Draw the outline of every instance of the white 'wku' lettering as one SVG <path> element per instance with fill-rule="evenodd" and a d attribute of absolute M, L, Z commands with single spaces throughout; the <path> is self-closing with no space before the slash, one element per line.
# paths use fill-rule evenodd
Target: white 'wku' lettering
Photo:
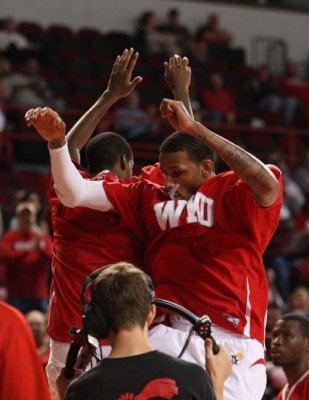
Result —
<path fill-rule="evenodd" d="M 184 200 L 179 200 L 178 199 L 176 209 L 175 206 L 176 201 L 172 200 L 171 201 L 163 202 L 155 204 L 154 209 L 158 223 L 161 229 L 165 231 L 167 224 L 167 220 L 171 228 L 178 226 L 179 222 L 179 218 L 187 202 Z"/>
<path fill-rule="evenodd" d="M 167 222 L 169 223 L 169 227 L 171 228 L 179 226 L 179 219 L 184 209 L 186 209 L 187 213 L 186 221 L 188 224 L 197 222 L 204 226 L 211 227 L 213 224 L 213 206 L 214 200 L 205 196 L 202 193 L 198 192 L 187 201 L 183 200 L 172 200 L 155 204 L 154 209 L 159 226 L 163 230 L 167 229 Z"/>

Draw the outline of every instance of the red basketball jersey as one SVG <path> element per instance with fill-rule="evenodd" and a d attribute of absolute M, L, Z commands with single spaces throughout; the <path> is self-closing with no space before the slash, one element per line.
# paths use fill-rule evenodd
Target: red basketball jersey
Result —
<path fill-rule="evenodd" d="M 106 213 L 82 207 L 69 208 L 62 205 L 55 192 L 52 181 L 47 195 L 51 206 L 53 227 L 54 231 L 54 243 L 52 269 L 53 277 L 50 294 L 50 304 L 48 324 L 48 334 L 55 340 L 63 342 L 71 342 L 67 332 L 73 326 L 81 327 L 81 320 L 82 314 L 80 300 L 80 293 L 83 282 L 90 273 L 102 266 L 121 261 L 126 261 L 142 267 L 144 247 L 141 241 L 136 238 L 116 213 Z M 98 180 L 105 179 L 109 174 L 101 174 L 93 179 Z M 85 179 L 88 175 L 80 169 L 81 174 Z"/>
<path fill-rule="evenodd" d="M 277 398 L 277 400 L 308 400 L 309 396 L 309 370 L 291 387 L 291 388 L 287 395 L 286 393 L 287 391 L 287 386 L 284 387 L 279 394 Z"/>
<path fill-rule="evenodd" d="M 145 181 L 125 185 L 115 180 L 111 182 L 106 180 L 104 186 L 108 198 L 134 233 L 141 238 L 145 237 L 145 229 L 151 241 L 145 256 L 145 268 L 154 280 L 157 296 L 176 302 L 198 315 L 208 314 L 216 325 L 236 333 L 240 333 L 264 343 L 264 326 L 268 294 L 266 277 L 262 259 L 262 255 L 278 224 L 282 200 L 282 189 L 275 204 L 267 208 L 263 208 L 257 204 L 249 187 L 236 176 L 234 172 L 229 171 L 208 179 L 189 200 L 170 200 L 164 189 Z M 271 167 L 273 172 L 281 183 L 281 172 L 275 167 Z"/>

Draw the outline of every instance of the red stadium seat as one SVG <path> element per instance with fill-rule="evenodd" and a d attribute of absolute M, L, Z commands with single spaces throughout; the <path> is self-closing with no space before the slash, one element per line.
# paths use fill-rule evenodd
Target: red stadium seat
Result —
<path fill-rule="evenodd" d="M 77 34 L 81 39 L 88 40 L 97 40 L 102 38 L 103 37 L 102 33 L 97 30 L 93 28 L 81 28 L 77 33 Z"/>
<path fill-rule="evenodd" d="M 64 25 L 53 24 L 49 26 L 46 32 L 48 34 L 53 36 L 59 38 L 69 37 L 73 35 L 73 33 L 72 29 L 68 26 Z"/>
<path fill-rule="evenodd" d="M 30 41 L 32 41 L 36 42 L 42 38 L 44 34 L 44 30 L 42 26 L 37 23 L 33 22 L 24 21 L 19 23 L 17 29 L 20 33 L 24 34 Z"/>
<path fill-rule="evenodd" d="M 19 170 L 21 171 L 17 171 L 15 175 L 14 180 L 15 185 L 19 187 L 29 188 L 34 188 L 38 190 L 43 193 L 45 193 L 48 187 L 49 183 L 50 176 L 49 174 L 45 174 L 31 170 Z"/>

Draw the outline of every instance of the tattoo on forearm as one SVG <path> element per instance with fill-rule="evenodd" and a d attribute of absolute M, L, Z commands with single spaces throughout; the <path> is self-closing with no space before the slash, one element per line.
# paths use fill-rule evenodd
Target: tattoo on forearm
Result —
<path fill-rule="evenodd" d="M 241 149 L 232 145 L 228 143 L 227 143 L 225 147 L 226 147 L 227 156 L 228 160 L 231 165 L 232 168 L 238 171 L 238 173 L 241 173 L 246 169 L 252 166 L 255 162 L 251 155 L 248 154 Z"/>
<path fill-rule="evenodd" d="M 246 177 L 247 184 L 253 189 L 261 182 L 265 174 L 266 173 L 265 168 L 263 165 L 259 165 L 259 168 L 253 174 Z"/>
<path fill-rule="evenodd" d="M 228 143 L 224 147 L 222 152 L 222 156 L 224 160 L 236 173 L 239 177 L 243 180 L 253 189 L 257 187 L 261 182 L 266 173 L 265 166 L 255 159 L 255 157 L 249 154 L 243 150 Z"/>
<path fill-rule="evenodd" d="M 193 132 L 192 133 L 195 137 L 207 145 L 235 172 L 237 176 L 247 184 L 251 189 L 259 204 L 267 206 L 269 205 L 269 198 L 273 192 L 275 196 L 278 191 L 278 184 L 275 177 L 261 161 L 254 156 L 243 149 L 225 139 L 197 123 Z"/>

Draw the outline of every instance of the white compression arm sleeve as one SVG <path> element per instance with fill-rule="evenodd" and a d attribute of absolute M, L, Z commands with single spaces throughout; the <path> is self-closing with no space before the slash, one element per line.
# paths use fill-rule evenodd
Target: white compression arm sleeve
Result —
<path fill-rule="evenodd" d="M 102 211 L 108 211 L 114 208 L 108 199 L 105 192 L 101 181 L 91 181 L 83 179 L 71 160 L 67 145 L 66 143 L 63 147 L 55 149 L 49 149 L 51 162 L 51 167 L 54 181 L 55 189 L 59 199 L 63 205 L 73 208 L 74 207 L 81 206 Z"/>

